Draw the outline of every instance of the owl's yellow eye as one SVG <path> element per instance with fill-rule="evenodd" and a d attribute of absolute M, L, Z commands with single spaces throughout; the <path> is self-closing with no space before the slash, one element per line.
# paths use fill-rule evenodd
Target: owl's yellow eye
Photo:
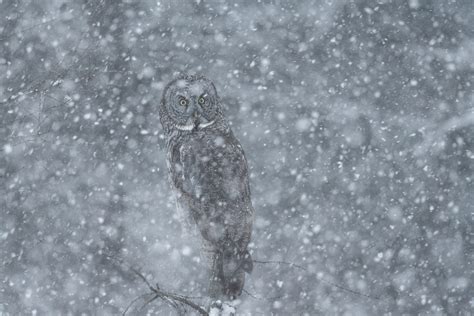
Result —
<path fill-rule="evenodd" d="M 186 106 L 188 103 L 186 99 L 181 99 L 179 102 L 180 105 L 182 106 Z"/>
<path fill-rule="evenodd" d="M 205 103 L 205 99 L 202 97 L 201 96 L 198 100 L 199 104 L 204 104 Z"/>

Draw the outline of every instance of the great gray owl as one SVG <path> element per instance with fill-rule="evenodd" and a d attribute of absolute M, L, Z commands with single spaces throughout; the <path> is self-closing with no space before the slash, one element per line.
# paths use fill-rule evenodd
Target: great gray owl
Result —
<path fill-rule="evenodd" d="M 254 209 L 251 203 L 247 164 L 243 149 L 231 130 L 222 111 L 215 85 L 204 76 L 182 75 L 168 83 L 164 90 L 159 110 L 160 120 L 167 137 L 167 146 L 168 152 L 167 161 L 171 182 L 176 194 L 179 208 L 197 225 L 203 245 L 202 249 L 208 262 L 210 277 L 209 293 L 211 297 L 216 298 L 223 296 L 234 298 L 240 295 L 244 286 L 245 272 L 251 273 L 252 267 L 252 259 L 247 249 L 251 236 Z"/>

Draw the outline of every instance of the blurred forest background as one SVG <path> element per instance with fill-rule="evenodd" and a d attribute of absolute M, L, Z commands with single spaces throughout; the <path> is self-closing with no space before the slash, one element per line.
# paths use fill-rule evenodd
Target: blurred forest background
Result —
<path fill-rule="evenodd" d="M 466 0 L 238 1 L 149 1 L 127 0 L 77 1 L 0 0 L 0 314 L 84 314 L 117 315 L 136 297 L 148 291 L 144 283 L 123 266 L 135 266 L 164 289 L 201 297 L 206 285 L 197 242 L 182 235 L 168 181 L 163 136 L 156 112 L 163 86 L 180 71 L 203 74 L 214 80 L 234 131 L 243 144 L 249 162 L 253 200 L 256 211 L 253 242 L 254 259 L 294 262 L 307 271 L 280 264 L 256 264 L 238 310 L 253 315 L 381 315 L 385 313 L 420 315 L 468 315 L 474 308 L 474 1 Z M 141 313 L 158 314 L 172 312 L 165 303 L 156 301 L 144 308 Z"/>

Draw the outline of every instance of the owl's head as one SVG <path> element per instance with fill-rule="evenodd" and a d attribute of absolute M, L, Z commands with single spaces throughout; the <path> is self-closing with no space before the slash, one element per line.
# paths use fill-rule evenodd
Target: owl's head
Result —
<path fill-rule="evenodd" d="M 166 131 L 170 131 L 176 129 L 183 131 L 194 131 L 205 128 L 214 124 L 221 116 L 221 110 L 216 89 L 213 83 L 208 79 L 202 76 L 192 75 L 181 75 L 170 82 L 164 89 L 160 106 L 160 119 L 163 126 Z"/>

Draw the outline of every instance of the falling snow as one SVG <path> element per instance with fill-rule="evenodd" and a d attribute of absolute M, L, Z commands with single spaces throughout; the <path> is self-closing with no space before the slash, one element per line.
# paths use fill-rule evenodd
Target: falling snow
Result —
<path fill-rule="evenodd" d="M 157 112 L 164 84 L 180 72 L 204 74 L 215 83 L 227 115 L 248 159 L 253 203 L 256 211 L 251 247 L 255 267 L 239 300 L 223 307 L 229 312 L 258 315 L 469 315 L 474 309 L 474 28 L 474 1 L 435 0 L 273 1 L 87 1 L 0 1 L 0 287 L 0 315 L 121 314 L 133 300 L 150 289 L 129 267 L 139 270 L 154 286 L 157 282 L 162 289 L 194 297 L 203 306 L 207 282 L 199 242 L 182 228 L 168 181 L 165 144 Z M 157 300 L 143 307 L 149 296 L 131 306 L 129 314 L 167 315 L 175 311 L 165 301 Z"/>

